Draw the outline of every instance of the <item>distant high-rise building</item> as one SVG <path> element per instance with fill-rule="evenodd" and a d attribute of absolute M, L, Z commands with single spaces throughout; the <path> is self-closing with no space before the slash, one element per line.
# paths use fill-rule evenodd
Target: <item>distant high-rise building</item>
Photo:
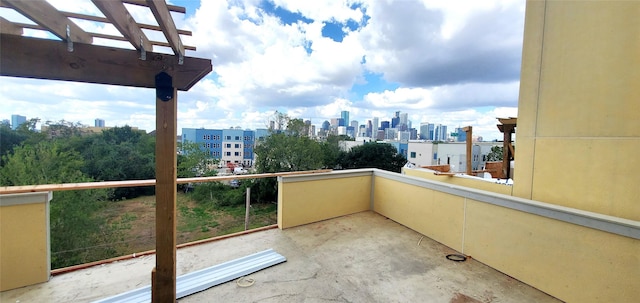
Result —
<path fill-rule="evenodd" d="M 444 126 L 439 124 L 435 126 L 434 139 L 432 140 L 437 141 L 446 141 L 448 138 L 447 130 L 447 126 Z"/>
<path fill-rule="evenodd" d="M 330 129 L 331 123 L 329 121 L 325 120 L 322 124 L 321 129 L 327 131 Z"/>
<path fill-rule="evenodd" d="M 337 118 L 337 123 L 338 127 L 342 126 L 344 127 L 348 126 L 345 124 L 347 123 L 346 120 L 345 120 L 342 118 Z"/>
<path fill-rule="evenodd" d="M 372 123 L 372 137 L 377 137 L 377 135 L 379 128 L 379 119 L 378 117 L 374 117 Z"/>
<path fill-rule="evenodd" d="M 349 126 L 353 127 L 354 129 L 358 129 L 358 127 L 359 125 L 357 120 L 353 120 L 351 121 Z"/>
<path fill-rule="evenodd" d="M 397 128 L 399 128 L 400 131 L 407 131 L 409 127 L 408 122 L 408 114 L 406 113 L 400 113 L 399 116 L 399 122 Z"/>
<path fill-rule="evenodd" d="M 94 125 L 96 127 L 105 127 L 105 120 L 103 119 L 97 118 L 96 120 L 95 118 Z"/>
<path fill-rule="evenodd" d="M 382 121 L 379 130 L 384 130 L 390 127 L 390 122 L 388 121 Z"/>
<path fill-rule="evenodd" d="M 424 122 L 420 124 L 420 133 L 419 138 L 422 140 L 430 140 L 429 135 L 429 124 L 428 122 Z"/>
<path fill-rule="evenodd" d="M 418 138 L 417 135 L 417 129 L 413 128 L 409 128 L 410 136 L 410 140 L 416 140 Z"/>
<path fill-rule="evenodd" d="M 429 123 L 428 126 L 428 140 L 438 140 L 436 139 L 435 138 L 435 124 L 431 123 Z"/>
<path fill-rule="evenodd" d="M 305 126 L 305 130 L 304 131 L 307 136 L 312 137 L 314 136 L 314 131 L 312 131 L 311 122 L 311 120 L 305 120 L 304 122 Z"/>
<path fill-rule="evenodd" d="M 456 128 L 456 135 L 457 133 L 456 141 L 459 142 L 465 142 L 466 140 L 466 132 L 462 129 L 464 128 Z"/>
<path fill-rule="evenodd" d="M 391 127 L 393 128 L 397 128 L 398 124 L 399 126 L 400 121 L 400 117 L 393 117 L 391 120 Z"/>
<path fill-rule="evenodd" d="M 12 130 L 16 130 L 20 125 L 26 122 L 26 117 L 24 116 L 14 114 L 14 115 L 11 116 L 11 126 Z"/>
<path fill-rule="evenodd" d="M 341 113 L 341 117 L 339 118 L 342 118 L 344 122 L 344 125 L 339 125 L 342 126 L 348 126 L 347 123 L 349 123 L 350 119 L 349 121 L 349 111 L 342 111 Z"/>

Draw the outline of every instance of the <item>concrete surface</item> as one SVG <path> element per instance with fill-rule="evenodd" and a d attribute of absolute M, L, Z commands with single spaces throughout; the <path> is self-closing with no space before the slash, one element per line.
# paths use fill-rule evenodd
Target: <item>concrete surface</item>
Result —
<path fill-rule="evenodd" d="M 241 287 L 235 282 L 229 282 L 179 300 L 179 302 L 456 302 L 561 302 L 556 299 L 472 259 L 462 262 L 449 261 L 444 257 L 454 251 L 405 227 L 372 212 L 364 212 L 339 218 L 284 230 L 274 229 L 195 246 L 179 249 L 177 269 L 179 275 L 214 265 L 266 249 L 272 248 L 287 258 L 286 262 L 250 275 L 256 281 L 251 287 Z M 98 266 L 52 277 L 49 282 L 0 293 L 0 302 L 90 302 L 149 284 L 151 271 L 155 262 L 153 255 Z"/>

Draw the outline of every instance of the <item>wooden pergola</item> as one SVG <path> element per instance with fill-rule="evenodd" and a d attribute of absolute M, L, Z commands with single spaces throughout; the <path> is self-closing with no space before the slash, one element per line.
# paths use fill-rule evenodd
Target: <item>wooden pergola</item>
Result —
<path fill-rule="evenodd" d="M 514 178 L 510 174 L 510 162 L 515 159 L 515 152 L 512 143 L 512 134 L 515 133 L 515 129 L 517 125 L 517 117 L 510 117 L 508 118 L 497 118 L 501 124 L 497 125 L 499 131 L 503 133 L 503 163 L 502 167 L 504 179 Z"/>
<path fill-rule="evenodd" d="M 0 0 L 0 7 L 10 8 L 34 22 L 29 24 L 10 21 L 0 17 L 0 75 L 6 76 L 152 88 L 156 89 L 156 266 L 152 271 L 152 302 L 175 302 L 176 294 L 176 148 L 177 120 L 177 90 L 187 91 L 212 70 L 211 60 L 185 56 L 185 50 L 195 50 L 195 47 L 183 45 L 180 35 L 191 35 L 191 32 L 177 29 L 170 12 L 185 13 L 185 8 L 167 5 L 164 0 L 91 0 L 104 16 L 87 15 L 59 10 L 44 0 Z M 74 23 L 73 19 L 112 24 L 121 35 L 109 35 L 89 32 Z M 137 23 L 126 5 L 146 6 L 157 21 L 157 25 Z M 94 45 L 94 38 L 129 42 L 132 49 Z M 60 40 L 34 38 L 23 36 L 24 29 L 35 29 L 49 32 Z M 151 41 L 144 31 L 157 31 L 163 33 L 167 41 Z M 155 46 L 170 47 L 172 54 L 153 52 Z"/>

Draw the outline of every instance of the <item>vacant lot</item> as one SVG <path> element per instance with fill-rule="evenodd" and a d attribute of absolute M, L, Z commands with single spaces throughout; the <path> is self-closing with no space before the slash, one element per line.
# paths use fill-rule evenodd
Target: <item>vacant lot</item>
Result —
<path fill-rule="evenodd" d="M 202 205 L 191 200 L 189 195 L 178 193 L 177 200 L 177 240 L 179 244 L 219 236 L 244 230 L 245 206 L 235 206 L 216 208 L 212 205 Z M 119 231 L 119 242 L 115 243 L 119 255 L 125 255 L 155 249 L 155 196 L 147 196 L 123 201 L 113 202 L 105 212 L 109 219 L 110 224 Z M 270 203 L 268 204 L 253 204 L 250 209 L 250 229 L 277 223 L 276 204 Z"/>

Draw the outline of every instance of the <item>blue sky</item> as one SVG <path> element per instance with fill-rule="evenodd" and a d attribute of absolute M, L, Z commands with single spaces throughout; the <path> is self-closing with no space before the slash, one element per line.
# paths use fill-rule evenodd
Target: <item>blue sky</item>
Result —
<path fill-rule="evenodd" d="M 395 111 L 407 112 L 414 127 L 418 128 L 421 122 L 437 123 L 453 127 L 472 125 L 475 133 L 489 140 L 502 137 L 496 127 L 496 117 L 516 116 L 525 4 L 523 0 L 429 0 L 336 0 L 326 1 L 254 0 L 174 1 L 170 3 L 186 7 L 188 14 L 172 14 L 178 27 L 193 31 L 193 37 L 182 37 L 186 45 L 195 45 L 199 49 L 186 55 L 213 59 L 213 72 L 190 90 L 179 94 L 178 119 L 179 127 L 225 128 L 239 126 L 243 128 L 263 128 L 276 110 L 296 118 L 309 119 L 316 125 L 339 116 L 342 110 L 349 110 L 351 119 L 363 124 L 374 117 L 388 121 Z M 130 125 L 149 130 L 154 129 L 154 90 L 2 77 L 0 119 L 9 119 L 12 113 L 54 121 L 63 119 L 90 125 L 96 117 L 105 119 L 107 126 Z M 102 15 L 88 0 L 47 0 L 60 9 L 89 14 Z M 135 8 L 134 16 L 139 23 L 151 20 L 147 11 Z M 109 28 L 93 24 L 80 24 L 97 32 L 109 32 Z M 0 15 L 10 20 L 15 17 L 6 9 L 0 9 Z M 42 36 L 42 32 L 26 31 L 27 35 Z"/>

